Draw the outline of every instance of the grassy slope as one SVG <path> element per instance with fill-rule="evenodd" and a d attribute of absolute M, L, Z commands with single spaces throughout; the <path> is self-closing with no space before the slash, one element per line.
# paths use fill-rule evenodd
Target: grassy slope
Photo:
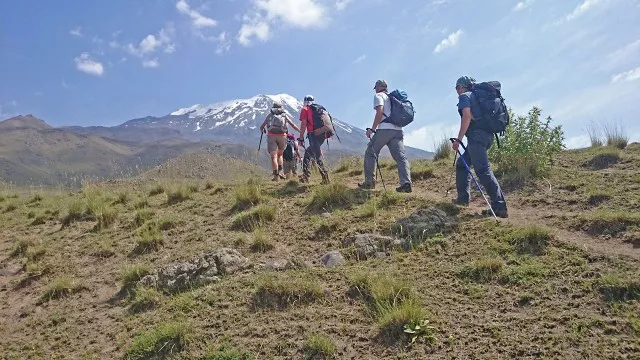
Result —
<path fill-rule="evenodd" d="M 367 193 L 352 190 L 361 176 L 352 176 L 353 164 L 333 176 L 335 181 L 349 186 L 341 195 L 353 198 L 351 207 L 331 209 L 329 218 L 308 207 L 319 185 L 304 186 L 262 183 L 260 204 L 277 208 L 275 220 L 252 232 L 230 230 L 239 210 L 233 210 L 237 185 L 171 182 L 160 195 L 148 195 L 154 184 L 145 181 L 85 189 L 82 193 L 46 192 L 39 201 L 33 194 L 14 198 L 10 192 L 0 192 L 0 332 L 0 357 L 12 359 L 54 357 L 102 358 L 145 353 L 142 349 L 160 352 L 172 349 L 176 358 L 213 357 L 220 345 L 226 347 L 216 354 L 246 351 L 260 358 L 302 358 L 304 354 L 332 353 L 331 342 L 335 343 L 337 358 L 632 358 L 640 356 L 640 330 L 638 220 L 629 214 L 640 205 L 639 147 L 635 144 L 620 154 L 620 162 L 598 171 L 582 166 L 603 150 L 565 152 L 548 179 L 508 193 L 512 218 L 498 225 L 474 215 L 483 205 L 479 198 L 459 215 L 461 226 L 457 233 L 428 240 L 422 247 L 408 252 L 398 251 L 385 258 L 362 261 L 349 260 L 345 266 L 325 270 L 318 260 L 327 251 L 340 248 L 344 235 L 372 231 L 388 235 L 394 219 L 444 199 L 450 172 L 450 161 L 413 163 L 414 173 L 424 178 L 415 182 L 415 192 L 374 206 Z M 145 269 L 164 265 L 224 246 L 236 248 L 256 264 L 252 270 L 224 277 L 220 282 L 171 296 L 141 290 L 134 296 L 119 296 L 121 272 L 130 265 L 142 265 L 127 273 L 128 280 Z M 364 300 L 354 295 L 351 286 L 362 273 L 389 277 L 392 283 L 405 283 L 423 315 L 436 329 L 435 338 L 407 346 L 401 335 L 397 344 L 387 344 L 378 327 L 385 319 Z M 74 201 L 101 204 L 116 214 L 114 223 L 94 232 L 97 220 L 79 221 L 61 229 L 61 221 Z M 155 221 L 171 224 L 161 231 L 162 245 L 145 253 L 135 252 L 141 228 Z M 271 273 L 259 265 L 273 259 L 291 259 L 312 264 L 312 268 Z M 546 234 L 552 238 L 533 255 L 522 252 L 522 241 L 545 239 Z M 283 308 L 259 306 L 279 291 L 286 293 Z M 381 164 L 388 187 L 395 186 L 396 172 L 387 162 Z M 188 194 L 187 200 L 167 205 L 168 194 Z M 529 225 L 541 225 L 549 228 L 533 231 Z M 189 194 L 189 185 L 197 185 L 198 191 Z M 148 208 L 135 210 L 147 201 Z M 113 204 L 120 197 L 128 202 Z"/>

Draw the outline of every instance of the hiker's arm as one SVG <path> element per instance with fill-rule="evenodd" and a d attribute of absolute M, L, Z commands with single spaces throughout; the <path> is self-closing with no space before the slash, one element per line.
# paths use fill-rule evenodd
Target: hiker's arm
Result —
<path fill-rule="evenodd" d="M 300 130 L 294 122 L 287 116 L 287 122 L 296 130 L 294 131 L 300 132 Z"/>
<path fill-rule="evenodd" d="M 460 130 L 458 134 L 458 140 L 462 141 L 470 125 L 472 115 L 471 114 L 471 108 L 467 107 L 462 109 L 462 113 Z"/>
<path fill-rule="evenodd" d="M 263 131 L 264 133 L 264 129 L 267 123 L 267 119 L 265 119 L 260 127 L 261 134 Z"/>
<path fill-rule="evenodd" d="M 302 139 L 304 139 L 305 132 L 307 128 L 307 111 L 302 110 L 300 118 L 301 124 L 299 132 L 300 134 L 299 138 Z"/>
<path fill-rule="evenodd" d="M 376 106 L 376 113 L 373 124 L 371 127 L 371 129 L 367 130 L 366 135 L 369 139 L 373 133 L 374 133 L 381 122 L 384 116 L 383 109 L 383 105 L 378 105 L 380 106 Z"/>

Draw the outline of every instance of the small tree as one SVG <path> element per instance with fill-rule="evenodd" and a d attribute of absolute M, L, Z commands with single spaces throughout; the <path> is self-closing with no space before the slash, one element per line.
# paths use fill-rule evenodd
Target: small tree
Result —
<path fill-rule="evenodd" d="M 552 118 L 548 116 L 545 120 L 541 119 L 541 108 L 533 107 L 526 116 L 515 115 L 509 109 L 511 121 L 506 132 L 506 136 L 500 142 L 500 148 L 493 146 L 489 153 L 491 160 L 496 166 L 496 173 L 502 175 L 509 180 L 524 181 L 542 176 L 550 170 L 555 155 L 563 149 L 564 134 L 560 126 L 551 126 Z"/>

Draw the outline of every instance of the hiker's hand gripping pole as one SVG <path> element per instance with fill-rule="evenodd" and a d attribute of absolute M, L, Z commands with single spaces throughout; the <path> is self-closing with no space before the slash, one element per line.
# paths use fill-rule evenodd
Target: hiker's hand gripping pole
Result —
<path fill-rule="evenodd" d="M 476 178 L 471 171 L 469 166 L 461 153 L 459 149 L 457 149 L 456 152 L 459 156 L 463 163 L 467 171 L 471 176 L 478 189 L 479 190 L 488 206 L 491 213 L 496 221 L 496 222 L 500 222 L 499 221 L 490 203 L 484 193 L 479 183 Z M 448 139 L 454 144 L 459 144 L 467 153 L 467 149 L 463 143 L 459 139 L 455 138 Z"/>

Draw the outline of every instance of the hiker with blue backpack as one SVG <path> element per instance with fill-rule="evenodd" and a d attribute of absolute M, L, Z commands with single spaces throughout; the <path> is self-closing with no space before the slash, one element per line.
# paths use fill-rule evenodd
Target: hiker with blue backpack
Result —
<path fill-rule="evenodd" d="M 456 181 L 457 197 L 454 203 L 463 206 L 468 206 L 470 201 L 470 181 L 472 177 L 480 192 L 485 195 L 469 168 L 473 167 L 480 183 L 488 194 L 491 201 L 485 200 L 489 206 L 489 210 L 483 211 L 483 215 L 496 217 L 507 218 L 508 214 L 506 200 L 499 184 L 491 168 L 488 156 L 488 150 L 492 145 L 495 137 L 499 144 L 498 134 L 503 134 L 509 122 L 508 112 L 500 92 L 501 88 L 500 83 L 495 81 L 476 84 L 476 79 L 466 76 L 462 76 L 457 80 L 455 88 L 459 97 L 457 106 L 461 121 L 461 125 L 457 138 L 451 139 L 453 149 L 460 157 L 456 163 Z M 467 147 L 461 142 L 466 135 L 467 141 Z M 460 150 L 460 146 L 465 150 L 463 155 Z"/>
<path fill-rule="evenodd" d="M 396 90 L 389 94 L 386 81 L 379 80 L 375 82 L 374 108 L 376 112 L 372 126 L 367 128 L 366 135 L 370 140 L 365 151 L 364 162 L 364 182 L 357 186 L 362 189 L 374 189 L 376 182 L 374 178 L 376 166 L 379 172 L 378 156 L 384 146 L 388 147 L 392 157 L 396 163 L 401 187 L 396 188 L 396 192 L 412 193 L 412 187 L 409 162 L 406 156 L 403 141 L 403 132 L 402 128 L 412 122 L 414 113 L 412 105 L 403 91 Z"/>

